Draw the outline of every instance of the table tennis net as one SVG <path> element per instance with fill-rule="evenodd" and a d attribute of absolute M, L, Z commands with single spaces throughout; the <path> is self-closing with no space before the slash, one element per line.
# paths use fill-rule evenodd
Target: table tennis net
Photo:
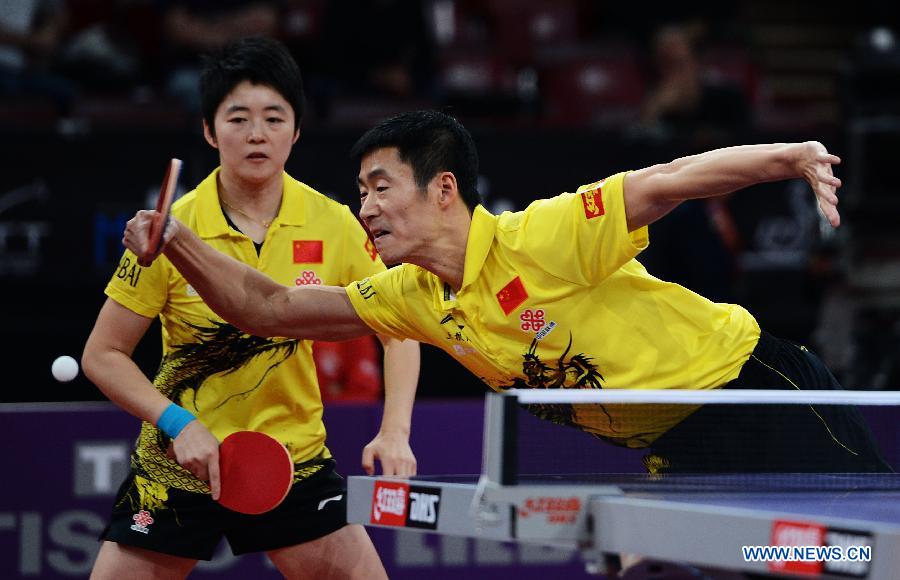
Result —
<path fill-rule="evenodd" d="M 890 472 L 900 466 L 900 392 L 769 391 L 741 391 L 736 397 L 726 392 L 631 391 L 627 392 L 577 390 L 516 391 L 513 444 L 507 446 L 514 471 L 520 478 L 589 476 L 593 474 L 690 474 L 839 473 L 843 474 Z M 780 480 L 802 488 L 803 477 Z M 852 485 L 846 475 L 833 481 L 840 486 Z M 889 482 L 874 485 L 896 485 L 893 477 Z"/>

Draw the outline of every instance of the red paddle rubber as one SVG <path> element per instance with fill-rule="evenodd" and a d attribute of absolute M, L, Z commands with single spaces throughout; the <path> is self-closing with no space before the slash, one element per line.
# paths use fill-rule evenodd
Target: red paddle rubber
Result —
<path fill-rule="evenodd" d="M 293 462 L 286 448 L 274 438 L 262 433 L 250 431 L 239 431 L 227 436 L 221 444 L 219 449 L 220 463 L 221 490 L 219 503 L 230 510 L 246 514 L 261 514 L 277 507 L 285 498 L 291 487 L 293 479 Z"/>

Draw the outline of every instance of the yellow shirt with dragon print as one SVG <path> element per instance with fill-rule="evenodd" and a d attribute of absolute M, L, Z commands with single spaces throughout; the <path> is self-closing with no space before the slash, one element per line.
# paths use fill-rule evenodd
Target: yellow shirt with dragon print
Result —
<path fill-rule="evenodd" d="M 493 216 L 480 206 L 474 211 L 467 244 L 462 286 L 456 294 L 435 275 L 409 263 L 347 286 L 348 295 L 358 315 L 376 332 L 426 342 L 442 348 L 495 391 L 509 388 L 714 389 L 736 378 L 758 342 L 760 331 L 755 319 L 741 306 L 715 303 L 676 284 L 663 281 L 651 276 L 634 257 L 649 244 L 648 228 L 627 232 L 623 193 L 624 172 L 550 199 L 536 201 L 523 211 Z M 562 405 L 530 405 L 530 410 L 545 419 L 575 426 L 618 445 L 644 447 L 696 409 L 690 406 Z"/>
<path fill-rule="evenodd" d="M 330 454 L 325 446 L 326 432 L 322 420 L 322 403 L 309 341 L 247 335 L 216 316 L 163 255 L 147 268 L 138 266 L 134 255 L 127 250 L 106 289 L 107 296 L 134 312 L 149 318 L 159 317 L 162 326 L 163 358 L 153 384 L 167 397 L 191 411 L 220 440 L 238 429 L 266 432 L 286 445 L 297 465 Z M 347 208 L 285 174 L 281 209 L 268 231 L 258 255 L 252 240 L 229 226 L 219 204 L 217 188 L 218 168 L 194 189 L 173 204 L 172 213 L 215 249 L 250 265 L 284 285 L 314 284 L 343 285 L 386 269 L 361 225 Z M 168 440 L 154 425 L 144 422 L 131 463 L 138 475 L 164 486 L 208 494 L 207 486 L 164 454 Z M 297 469 L 297 478 L 303 478 L 310 470 Z"/>

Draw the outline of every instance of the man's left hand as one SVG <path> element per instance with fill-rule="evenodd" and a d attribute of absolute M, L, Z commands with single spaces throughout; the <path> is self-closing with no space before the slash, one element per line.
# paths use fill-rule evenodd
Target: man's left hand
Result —
<path fill-rule="evenodd" d="M 832 166 L 841 163 L 840 158 L 828 152 L 824 145 L 814 140 L 803 144 L 798 160 L 799 169 L 803 177 L 810 185 L 816 196 L 819 209 L 833 227 L 838 227 L 840 223 L 840 216 L 837 210 L 838 198 L 835 191 L 841 186 L 841 180 L 833 175 Z"/>

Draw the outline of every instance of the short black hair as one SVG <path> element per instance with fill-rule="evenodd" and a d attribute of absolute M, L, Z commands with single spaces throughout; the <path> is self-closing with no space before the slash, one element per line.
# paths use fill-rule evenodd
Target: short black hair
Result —
<path fill-rule="evenodd" d="M 436 111 L 413 111 L 400 114 L 383 121 L 368 131 L 356 142 L 351 151 L 351 159 L 359 164 L 364 156 L 377 149 L 396 147 L 401 161 L 412 166 L 415 182 L 420 189 L 424 189 L 437 172 L 448 171 L 455 175 L 462 199 L 471 213 L 482 200 L 477 188 L 479 165 L 478 156 L 474 141 L 468 130 L 455 117 Z"/>
<path fill-rule="evenodd" d="M 243 81 L 249 81 L 254 84 L 265 85 L 277 91 L 293 108 L 295 119 L 295 130 L 299 127 L 304 111 L 304 97 L 302 77 L 298 66 L 285 45 L 278 41 L 267 37 L 248 37 L 231 42 L 215 53 L 206 56 L 200 81 L 201 111 L 204 119 L 214 135 L 214 120 L 217 109 L 232 90 Z"/>

